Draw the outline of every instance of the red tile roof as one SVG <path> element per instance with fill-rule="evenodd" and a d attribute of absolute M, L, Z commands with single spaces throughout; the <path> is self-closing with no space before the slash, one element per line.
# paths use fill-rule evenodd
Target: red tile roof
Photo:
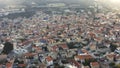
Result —
<path fill-rule="evenodd" d="M 79 59 L 81 60 L 88 59 L 94 58 L 92 56 L 87 54 L 88 55 L 79 55 L 75 57 Z"/>
<path fill-rule="evenodd" d="M 62 47 L 64 49 L 68 49 L 68 46 L 66 44 L 63 44 L 59 46 Z"/>
<path fill-rule="evenodd" d="M 6 68 L 12 68 L 12 63 L 6 63 Z"/>
<path fill-rule="evenodd" d="M 98 41 L 102 41 L 102 38 L 98 37 L 96 37 L 95 40 Z"/>
<path fill-rule="evenodd" d="M 46 59 L 48 62 L 52 61 L 53 60 L 51 56 L 47 56 Z"/>
<path fill-rule="evenodd" d="M 89 32 L 88 35 L 90 35 L 92 37 L 96 37 L 95 33 L 93 32 Z"/>
<path fill-rule="evenodd" d="M 46 68 L 46 65 L 45 64 L 41 64 L 40 63 L 39 68 Z"/>
<path fill-rule="evenodd" d="M 120 55 L 118 55 L 117 54 L 116 59 L 120 59 Z"/>
<path fill-rule="evenodd" d="M 91 62 L 90 65 L 93 66 L 99 66 L 99 63 L 97 62 Z"/>
<path fill-rule="evenodd" d="M 69 60 L 70 62 L 71 63 L 79 68 L 81 67 L 80 63 L 74 60 Z"/>
<path fill-rule="evenodd" d="M 28 57 L 38 55 L 35 53 L 28 53 L 24 54 L 24 56 Z"/>
<path fill-rule="evenodd" d="M 59 46 L 54 45 L 56 46 L 52 46 L 52 51 L 57 51 L 58 47 Z"/>
<path fill-rule="evenodd" d="M 25 64 L 18 64 L 19 67 L 25 67 L 27 65 Z"/>
<path fill-rule="evenodd" d="M 22 45 L 27 45 L 32 41 L 27 40 L 27 41 L 22 42 Z"/>
<path fill-rule="evenodd" d="M 115 56 L 115 54 L 108 54 L 107 57 L 110 58 L 114 58 Z"/>
<path fill-rule="evenodd" d="M 88 54 L 88 51 L 86 49 L 82 49 L 81 51 Z"/>
<path fill-rule="evenodd" d="M 36 50 L 41 50 L 43 49 L 37 46 L 32 47 Z"/>

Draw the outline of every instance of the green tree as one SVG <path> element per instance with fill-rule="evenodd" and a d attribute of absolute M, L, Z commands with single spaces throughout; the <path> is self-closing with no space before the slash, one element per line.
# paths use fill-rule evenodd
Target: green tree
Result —
<path fill-rule="evenodd" d="M 90 62 L 97 62 L 97 60 L 95 59 L 85 59 L 85 62 L 83 62 L 83 65 L 88 66 L 89 65 L 90 67 Z"/>
<path fill-rule="evenodd" d="M 115 68 L 115 63 L 113 62 L 112 61 L 109 65 L 110 67 Z"/>
<path fill-rule="evenodd" d="M 110 48 L 113 53 L 117 47 L 118 46 L 111 43 Z"/>
<path fill-rule="evenodd" d="M 117 66 L 116 64 L 114 68 L 120 68 L 120 64 L 117 64 Z"/>

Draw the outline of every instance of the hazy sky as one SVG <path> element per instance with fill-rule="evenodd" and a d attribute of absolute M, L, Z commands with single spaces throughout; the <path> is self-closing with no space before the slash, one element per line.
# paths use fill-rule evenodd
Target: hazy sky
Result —
<path fill-rule="evenodd" d="M 0 7 L 2 7 L 6 5 L 11 5 L 15 4 L 13 5 L 24 4 L 32 4 L 30 3 L 35 2 L 40 5 L 41 4 L 47 4 L 53 2 L 60 2 L 68 4 L 73 4 L 78 3 L 76 4 L 81 4 L 86 3 L 84 4 L 91 3 L 93 2 L 90 2 L 94 0 L 0 0 Z"/>
<path fill-rule="evenodd" d="M 74 4 L 78 3 L 76 4 L 86 5 L 93 4 L 93 1 L 95 0 L 0 0 L 0 7 L 3 7 L 7 5 L 13 5 L 14 4 L 15 5 L 22 4 L 26 5 L 25 4 L 29 5 L 33 2 L 35 2 L 40 5 L 43 4 L 47 4 L 53 2 L 62 2 L 68 4 Z M 114 3 L 115 5 L 119 5 L 116 3 L 120 3 L 120 0 L 99 0 L 106 3 L 103 4 L 109 4 L 109 2 L 112 6 L 113 4 L 110 3 L 110 1 Z"/>
<path fill-rule="evenodd" d="M 91 0 L 0 0 L 0 4 L 17 4 L 25 2 L 29 2 L 27 3 L 32 2 L 33 2 L 33 1 L 38 3 L 47 2 L 60 2 L 73 3 L 77 3 L 84 2 L 93 1 Z"/>

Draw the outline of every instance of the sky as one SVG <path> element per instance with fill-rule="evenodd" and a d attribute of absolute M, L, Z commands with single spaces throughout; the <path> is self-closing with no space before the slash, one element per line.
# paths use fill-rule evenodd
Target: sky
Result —
<path fill-rule="evenodd" d="M 94 0 L 0 0 L 0 8 L 10 5 L 22 5 L 20 4 L 25 5 L 31 5 L 32 2 L 35 2 L 36 4 L 43 5 L 50 3 L 54 3 L 57 2 L 73 5 L 71 4 L 76 4 L 87 5 L 93 2 L 90 2 Z"/>
<path fill-rule="evenodd" d="M 54 3 L 54 2 L 62 2 L 62 3 L 66 3 L 66 4 L 82 4 L 82 5 L 89 5 L 89 4 L 93 4 L 93 2 L 94 0 L 0 0 L 0 7 L 4 7 L 9 5 L 19 5 L 19 4 L 22 4 L 23 5 L 24 4 L 24 5 L 31 5 L 32 2 L 36 2 L 37 4 L 42 5 L 42 4 Z M 120 3 L 120 0 L 99 0 L 99 1 L 105 2 L 104 4 L 107 4 L 110 3 L 110 5 L 115 5 L 115 6 L 118 5 Z M 111 3 L 110 3 L 111 2 Z"/>
<path fill-rule="evenodd" d="M 0 0 L 0 4 L 20 4 L 21 3 L 22 4 L 24 2 L 29 3 L 35 1 L 36 3 L 40 3 L 47 2 L 45 3 L 54 2 L 59 2 L 72 3 L 78 3 L 83 2 L 87 1 L 85 2 L 91 1 L 93 0 Z"/>

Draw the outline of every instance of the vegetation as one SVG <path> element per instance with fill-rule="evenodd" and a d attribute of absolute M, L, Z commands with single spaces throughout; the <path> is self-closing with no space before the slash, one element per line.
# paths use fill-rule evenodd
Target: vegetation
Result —
<path fill-rule="evenodd" d="M 82 48 L 83 47 L 82 43 L 78 42 L 71 42 L 67 43 L 67 44 L 70 49 L 77 48 Z"/>
<path fill-rule="evenodd" d="M 115 68 L 120 68 L 120 64 L 116 64 L 118 65 L 115 65 Z"/>
<path fill-rule="evenodd" d="M 118 46 L 111 43 L 110 48 L 113 53 L 117 47 Z"/>
<path fill-rule="evenodd" d="M 112 61 L 109 65 L 110 67 L 114 67 L 115 65 L 114 61 L 113 63 Z"/>
<path fill-rule="evenodd" d="M 115 65 L 115 64 L 116 63 L 112 62 L 109 64 L 111 68 L 120 68 L 120 64 Z"/>
<path fill-rule="evenodd" d="M 83 64 L 84 66 L 88 66 L 89 65 L 90 67 L 90 62 L 96 62 L 98 60 L 94 59 L 85 59 L 85 63 L 84 61 Z"/>

